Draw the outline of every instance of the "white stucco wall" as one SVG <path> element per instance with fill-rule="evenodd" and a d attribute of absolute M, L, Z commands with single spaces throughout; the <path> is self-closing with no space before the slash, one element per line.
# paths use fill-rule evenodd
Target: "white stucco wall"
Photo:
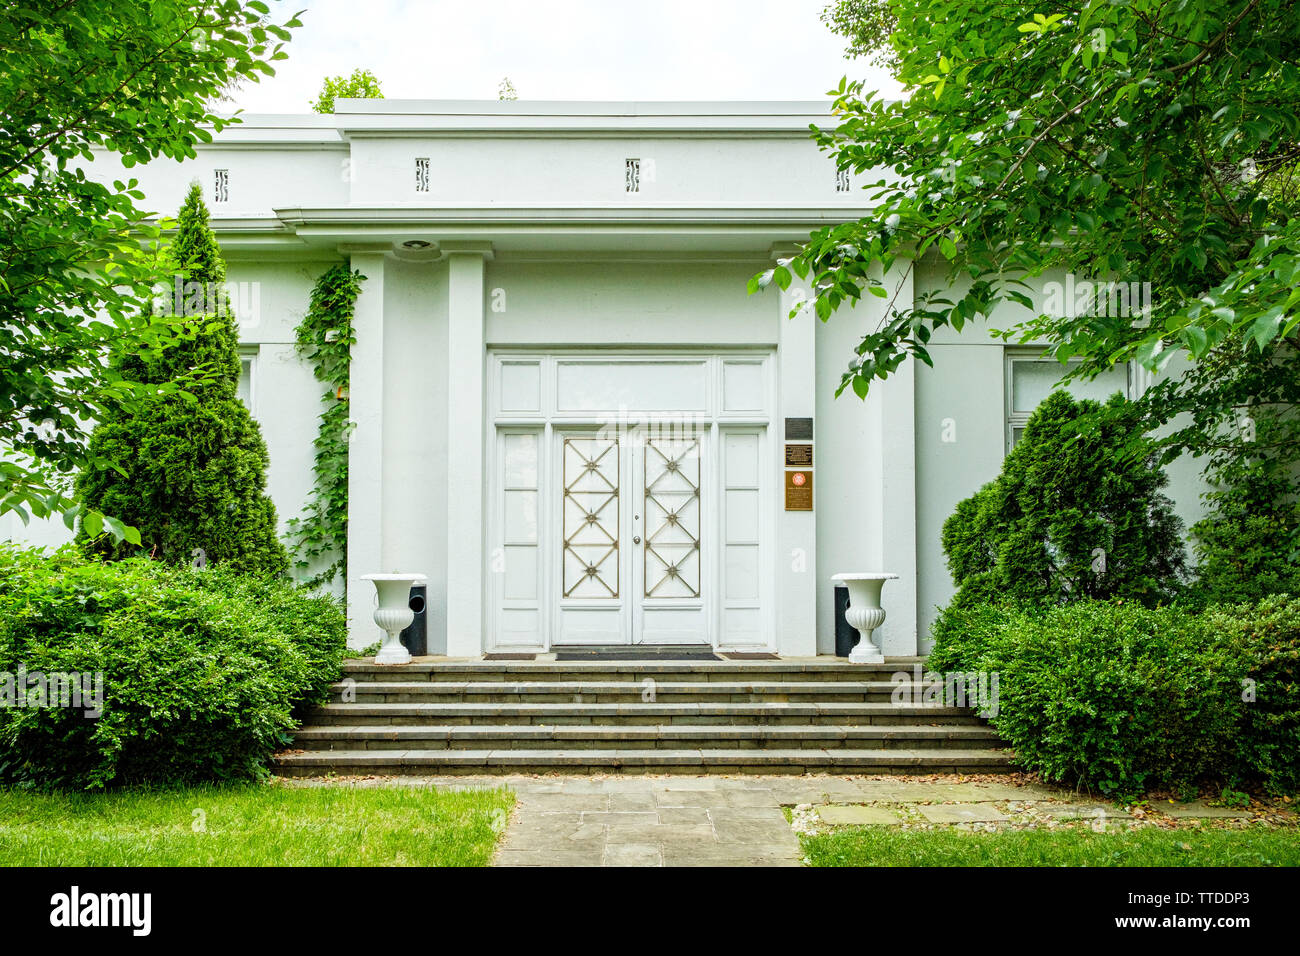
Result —
<path fill-rule="evenodd" d="M 289 116 L 247 116 L 243 123 L 227 128 L 211 143 L 196 143 L 194 159 L 179 161 L 162 158 L 146 164 L 123 169 L 115 154 L 96 151 L 94 160 L 84 166 L 90 178 L 102 182 L 137 180 L 147 199 L 136 204 L 163 217 L 174 217 L 193 181 L 199 182 L 213 220 L 253 218 L 274 219 L 273 208 L 291 206 L 321 206 L 347 203 L 350 190 L 351 167 L 350 150 L 328 116 L 308 114 Z M 213 189 L 215 169 L 229 170 L 230 197 L 226 203 L 214 203 Z"/>
<path fill-rule="evenodd" d="M 565 347 L 601 344 L 622 347 L 642 345 L 702 346 L 773 345 L 777 342 L 777 310 L 768 296 L 746 294 L 747 279 L 769 265 L 763 258 L 709 261 L 708 255 L 690 254 L 666 262 L 656 259 L 611 259 L 594 254 L 587 262 L 558 259 L 539 261 L 503 255 L 488 263 L 486 273 L 487 308 L 485 334 L 488 345 Z"/>
<path fill-rule="evenodd" d="M 916 366 L 916 505 L 918 580 L 917 602 L 920 647 L 929 648 L 929 628 L 939 608 L 955 593 L 940 540 L 942 525 L 961 501 L 1000 473 L 1007 442 L 1006 349 L 1023 347 L 1018 342 L 1006 343 L 990 334 L 992 329 L 1005 329 L 1028 316 L 1025 308 L 1011 303 L 997 310 L 988 322 L 968 326 L 959 333 L 947 327 L 936 332 L 929 349 L 935 367 Z M 1184 456 L 1165 469 L 1170 481 L 1166 491 L 1187 528 L 1202 514 L 1200 496 L 1206 488 L 1200 476 L 1201 463 Z M 916 265 L 916 294 L 951 288 L 948 297 L 954 300 L 967 283 L 960 279 L 949 287 L 945 264 L 929 260 Z M 1051 273 L 1030 282 L 1032 294 L 1041 305 L 1045 283 L 1064 281 L 1064 273 Z M 1175 360 L 1164 374 L 1177 376 L 1185 366 Z"/>
<path fill-rule="evenodd" d="M 313 488 L 314 441 L 317 434 L 324 384 L 317 381 L 310 366 L 296 353 L 295 330 L 308 309 L 312 289 L 319 275 L 338 260 L 269 261 L 234 255 L 227 262 L 227 279 L 237 289 L 236 311 L 241 351 L 254 355 L 251 412 L 258 423 L 268 450 L 267 490 L 275 504 L 281 535 L 290 519 L 300 516 Z M 238 298 L 247 306 L 240 311 Z"/>
<path fill-rule="evenodd" d="M 806 142 L 757 134 L 741 140 L 573 136 L 441 138 L 359 138 L 354 141 L 351 201 L 358 206 L 392 202 L 450 204 L 478 201 L 504 205 L 634 204 L 653 202 L 768 205 L 773 199 L 773 183 L 780 182 L 781 204 L 848 205 L 860 200 L 855 194 L 836 193 L 834 163 Z M 630 195 L 625 190 L 625 160 L 632 158 L 641 160 L 640 191 Z M 428 194 L 415 192 L 415 158 L 430 158 L 430 188 Z"/>
<path fill-rule="evenodd" d="M 447 499 L 446 486 L 449 464 L 456 457 L 448 446 L 447 393 L 447 268 L 445 263 L 410 263 L 390 258 L 384 268 L 384 445 L 387 450 L 382 479 L 385 502 L 382 519 L 388 569 L 414 570 L 427 575 L 429 607 L 427 622 L 430 651 L 446 648 Z M 353 467 L 366 467 L 360 460 Z"/>
<path fill-rule="evenodd" d="M 817 468 L 817 617 L 818 652 L 835 653 L 834 573 L 881 570 L 899 574 L 899 580 L 887 582 L 881 598 L 888 616 L 876 636 L 886 655 L 914 654 L 916 629 L 916 527 L 913 516 L 912 433 L 914 425 L 913 370 L 906 365 L 886 381 L 874 383 L 865 401 L 849 390 L 838 397 L 834 395 L 863 335 L 875 328 L 884 313 L 886 301 L 869 295 L 855 308 L 843 308 L 816 329 Z M 911 284 L 899 272 L 890 274 L 890 281 L 904 281 L 905 289 Z"/>

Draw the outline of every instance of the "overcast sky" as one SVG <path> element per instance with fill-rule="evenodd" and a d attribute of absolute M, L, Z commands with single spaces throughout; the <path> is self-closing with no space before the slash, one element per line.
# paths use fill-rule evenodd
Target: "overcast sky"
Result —
<path fill-rule="evenodd" d="M 508 75 L 522 99 L 706 100 L 711 99 L 823 99 L 843 74 L 870 79 L 878 87 L 896 96 L 899 88 L 881 71 L 843 57 L 845 43 L 818 20 L 826 0 L 475 0 L 291 0 L 279 10 L 307 8 L 275 76 L 235 92 L 234 105 L 250 112 L 306 112 L 324 77 L 367 67 L 379 77 L 385 96 L 399 98 L 495 99 L 501 78 Z"/>

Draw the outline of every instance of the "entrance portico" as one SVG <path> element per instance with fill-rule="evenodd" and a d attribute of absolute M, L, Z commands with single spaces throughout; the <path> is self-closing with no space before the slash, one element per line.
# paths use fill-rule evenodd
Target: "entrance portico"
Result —
<path fill-rule="evenodd" d="M 831 572 L 889 558 L 906 572 L 914 542 L 904 506 L 885 514 L 905 491 L 889 470 L 910 464 L 880 455 L 886 433 L 911 427 L 911 393 L 898 388 L 865 408 L 851 397 L 825 410 L 818 393 L 834 393 L 833 377 L 818 365 L 824 329 L 806 312 L 789 319 L 799 289 L 748 296 L 743 283 L 781 253 L 699 252 L 551 253 L 480 239 L 441 240 L 425 228 L 432 252 L 413 258 L 395 237 L 386 253 L 371 245 L 350 254 L 367 279 L 359 301 L 353 375 L 352 528 L 377 528 L 379 533 L 351 538 L 349 569 L 351 623 L 358 643 L 372 630 L 367 593 L 355 580 L 374 570 L 429 569 L 428 531 L 442 514 L 440 569 L 430 567 L 430 648 L 456 658 L 594 644 L 686 644 L 803 656 L 828 652 L 833 635 Z M 438 384 L 395 379 L 388 370 L 411 359 L 405 352 L 424 323 L 444 324 L 445 425 L 421 419 L 421 406 L 436 414 Z M 882 634 L 889 654 L 915 653 L 915 612 L 902 588 L 889 594 L 897 639 Z M 814 493 L 800 506 L 786 501 L 787 445 L 804 446 Z M 443 302 L 441 308 L 410 296 L 416 275 Z M 896 529 L 887 554 L 881 534 L 888 523 Z M 673 247 L 672 233 L 656 241 Z"/>

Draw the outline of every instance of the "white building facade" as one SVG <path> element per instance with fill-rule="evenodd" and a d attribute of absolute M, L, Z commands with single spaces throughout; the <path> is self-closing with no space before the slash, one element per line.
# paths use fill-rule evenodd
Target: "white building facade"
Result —
<path fill-rule="evenodd" d="M 974 330 L 935 337 L 933 369 L 907 363 L 863 400 L 834 393 L 861 337 L 880 321 L 887 303 L 875 297 L 822 323 L 806 311 L 790 319 L 807 287 L 747 293 L 746 283 L 818 228 L 862 216 L 865 193 L 813 145 L 808 126 L 832 122 L 818 103 L 567 103 L 340 100 L 333 116 L 247 116 L 183 163 L 161 160 L 133 171 L 154 210 L 173 215 L 192 179 L 202 184 L 235 288 L 246 370 L 243 390 L 271 450 L 270 488 L 282 522 L 300 513 L 308 495 L 322 388 L 292 344 L 315 280 L 327 267 L 345 261 L 366 277 L 357 303 L 350 393 L 349 581 L 351 641 L 360 646 L 377 639 L 366 573 L 404 571 L 428 576 L 429 650 L 459 657 L 587 644 L 692 644 L 803 657 L 835 650 L 834 573 L 893 571 L 883 596 L 888 618 L 877 636 L 887 656 L 925 652 L 929 620 L 952 591 L 939 542 L 940 527 L 957 502 L 994 477 L 1025 416 L 1059 377 L 1059 368 Z M 943 263 L 895 265 L 896 305 L 945 282 Z M 1185 518 L 1196 513 L 1194 472 L 1175 473 L 1175 494 Z M 1083 389 L 1096 397 L 1134 387 L 1122 370 Z M 0 532 L 52 544 L 63 527 L 26 530 L 11 525 Z M 104 161 L 91 172 L 108 180 L 125 174 Z"/>

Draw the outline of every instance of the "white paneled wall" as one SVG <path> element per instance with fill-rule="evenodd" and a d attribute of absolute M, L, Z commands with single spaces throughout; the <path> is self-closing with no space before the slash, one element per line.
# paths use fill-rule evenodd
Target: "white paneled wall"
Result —
<path fill-rule="evenodd" d="M 541 435 L 538 430 L 516 431 L 502 431 L 499 437 L 502 497 L 502 553 L 491 556 L 491 569 L 500 577 L 501 595 L 501 631 L 497 641 L 504 646 L 539 646 L 542 632 L 540 616 L 539 493 Z"/>
<path fill-rule="evenodd" d="M 728 429 L 722 431 L 722 508 L 723 586 L 720 646 L 766 645 L 762 595 L 763 550 L 762 508 L 763 432 L 759 429 Z"/>

